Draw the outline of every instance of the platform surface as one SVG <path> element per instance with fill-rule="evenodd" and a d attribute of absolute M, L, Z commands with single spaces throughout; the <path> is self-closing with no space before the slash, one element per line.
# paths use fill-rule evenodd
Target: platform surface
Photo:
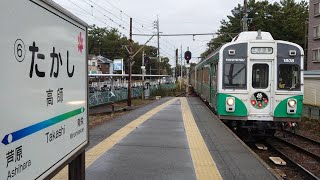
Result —
<path fill-rule="evenodd" d="M 86 179 L 107 179 L 195 179 L 195 175 L 191 158 L 188 148 L 188 143 L 186 139 L 179 100 L 176 100 L 143 123 L 134 130 L 127 136 L 105 153 L 88 168 L 86 172 Z"/>
<path fill-rule="evenodd" d="M 121 179 L 172 179 L 176 180 L 201 179 L 277 179 L 239 140 L 203 103 L 199 98 L 193 97 L 189 98 L 164 98 L 141 108 L 131 111 L 127 114 L 123 115 L 101 125 L 90 131 L 90 145 L 87 149 L 86 154 L 86 179 L 90 180 Z M 54 179 L 65 179 L 67 170 L 65 168 L 63 172 L 59 173 Z"/>

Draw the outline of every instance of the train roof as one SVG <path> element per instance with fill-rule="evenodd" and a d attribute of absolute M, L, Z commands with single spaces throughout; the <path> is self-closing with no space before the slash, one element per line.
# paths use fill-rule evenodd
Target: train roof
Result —
<path fill-rule="evenodd" d="M 270 33 L 268 32 L 260 31 L 261 30 L 257 31 L 247 31 L 239 33 L 237 36 L 233 38 L 231 42 L 247 42 L 261 40 L 269 41 L 273 41 L 274 39 Z M 197 65 L 198 66 L 202 64 L 210 59 L 212 59 L 220 50 L 225 44 L 222 45 L 211 53 L 205 58 L 200 61 Z"/>
<path fill-rule="evenodd" d="M 274 40 L 272 36 L 269 32 L 257 31 L 245 31 L 247 32 L 242 32 L 234 38 L 233 38 L 232 42 L 240 41 L 244 41 L 259 40 Z"/>

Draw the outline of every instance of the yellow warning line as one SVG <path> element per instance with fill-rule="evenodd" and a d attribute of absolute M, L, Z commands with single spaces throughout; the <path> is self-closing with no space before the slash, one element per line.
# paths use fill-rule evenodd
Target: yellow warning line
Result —
<path fill-rule="evenodd" d="M 183 120 L 184 124 L 190 151 L 194 166 L 196 174 L 198 180 L 203 180 L 210 179 L 214 180 L 218 179 L 222 179 L 222 178 L 212 157 L 205 143 L 197 126 L 186 98 L 180 98 L 182 109 Z"/>
<path fill-rule="evenodd" d="M 157 113 L 164 108 L 172 103 L 178 99 L 174 98 L 163 104 L 159 106 L 158 106 L 145 114 L 134 120 L 113 134 L 98 144 L 88 151 L 86 152 L 85 156 L 85 160 L 86 168 L 88 167 L 97 159 L 104 153 L 114 146 L 116 144 L 125 137 L 132 131 L 137 127 Z M 53 179 L 56 180 L 64 180 L 68 179 L 68 168 L 67 166 L 57 174 Z"/>

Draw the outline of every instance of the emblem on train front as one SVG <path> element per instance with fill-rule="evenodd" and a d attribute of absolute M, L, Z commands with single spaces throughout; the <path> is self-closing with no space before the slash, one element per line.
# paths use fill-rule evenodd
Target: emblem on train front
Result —
<path fill-rule="evenodd" d="M 267 106 L 269 102 L 268 97 L 265 93 L 261 92 L 258 92 L 254 93 L 251 97 L 251 105 L 256 108 L 258 109 L 262 109 L 266 107 Z"/>

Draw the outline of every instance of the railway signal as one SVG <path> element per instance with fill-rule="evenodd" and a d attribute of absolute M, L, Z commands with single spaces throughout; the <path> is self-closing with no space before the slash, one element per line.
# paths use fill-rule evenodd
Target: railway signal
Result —
<path fill-rule="evenodd" d="M 147 55 L 144 56 L 144 62 L 146 66 L 150 61 L 150 57 Z"/>
<path fill-rule="evenodd" d="M 184 55 L 185 59 L 187 62 L 187 64 L 189 64 L 189 60 L 190 60 L 192 55 L 190 51 L 186 51 Z"/>

